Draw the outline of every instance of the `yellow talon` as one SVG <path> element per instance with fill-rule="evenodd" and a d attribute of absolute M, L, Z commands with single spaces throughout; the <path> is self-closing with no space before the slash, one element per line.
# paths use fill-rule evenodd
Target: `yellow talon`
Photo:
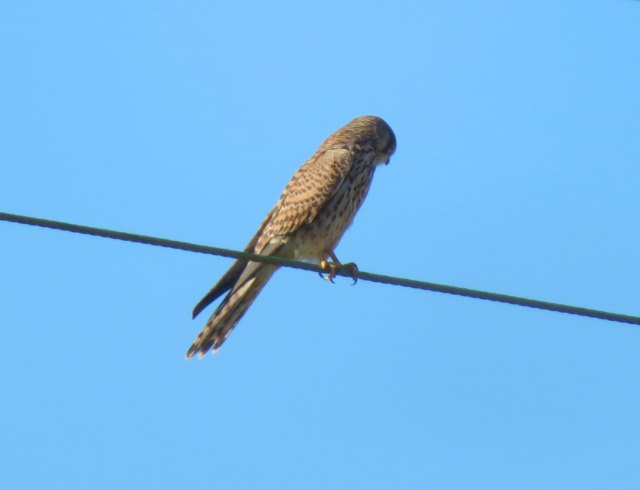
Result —
<path fill-rule="evenodd" d="M 353 280 L 352 285 L 356 284 L 358 280 L 357 273 L 358 275 L 358 266 L 354 263 L 341 264 L 340 262 L 329 262 L 323 259 L 320 262 L 321 268 L 327 271 L 325 276 L 321 271 L 320 275 L 323 279 L 328 280 L 334 283 L 334 279 L 337 275 L 337 272 L 342 269 L 349 272 Z"/>
<path fill-rule="evenodd" d="M 330 263 L 323 259 L 320 263 L 321 268 L 328 271 L 326 275 L 320 274 L 323 279 L 328 280 L 334 284 L 334 278 L 336 274 L 338 267 L 335 263 Z"/>

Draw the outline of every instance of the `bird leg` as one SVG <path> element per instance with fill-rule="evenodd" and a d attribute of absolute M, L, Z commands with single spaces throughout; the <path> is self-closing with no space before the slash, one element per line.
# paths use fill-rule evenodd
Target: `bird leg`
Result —
<path fill-rule="evenodd" d="M 323 272 L 319 273 L 322 278 L 331 281 L 333 284 L 338 271 L 342 269 L 349 272 L 353 280 L 352 285 L 356 284 L 358 279 L 357 275 L 358 271 L 357 265 L 353 262 L 342 264 L 333 252 L 334 251 L 325 251 L 320 258 L 320 264 L 321 268 L 327 271 L 325 276 Z M 326 261 L 327 258 L 331 258 L 331 262 Z"/>

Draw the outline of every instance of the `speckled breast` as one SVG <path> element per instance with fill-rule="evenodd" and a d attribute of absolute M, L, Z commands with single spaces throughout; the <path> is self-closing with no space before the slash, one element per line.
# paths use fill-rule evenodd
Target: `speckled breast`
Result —
<path fill-rule="evenodd" d="M 363 159 L 360 164 L 354 165 L 337 191 L 321 210 L 312 223 L 303 226 L 298 231 L 290 244 L 294 259 L 317 260 L 327 252 L 333 252 L 345 231 L 349 227 L 366 196 L 370 187 L 375 167 L 367 163 L 367 159 Z"/>

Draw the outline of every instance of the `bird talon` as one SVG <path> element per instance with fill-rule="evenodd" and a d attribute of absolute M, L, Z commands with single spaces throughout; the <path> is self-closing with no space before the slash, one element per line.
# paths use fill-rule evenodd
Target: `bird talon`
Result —
<path fill-rule="evenodd" d="M 319 272 L 320 277 L 331 282 L 335 284 L 334 279 L 339 271 L 343 271 L 348 272 L 351 276 L 353 280 L 352 286 L 356 284 L 358 280 L 357 273 L 358 275 L 359 270 L 356 264 L 351 262 L 352 263 L 342 264 L 338 262 L 329 262 L 325 260 L 321 260 L 320 265 L 326 271 Z"/>
<path fill-rule="evenodd" d="M 336 276 L 331 272 L 326 273 L 324 272 L 320 272 L 318 273 L 321 278 L 335 284 L 334 277 Z"/>
<path fill-rule="evenodd" d="M 324 271 L 319 273 L 322 278 L 331 282 L 331 283 L 335 283 L 334 281 L 338 268 L 338 266 L 334 263 L 327 262 L 326 260 L 321 260 L 320 264 L 321 268 L 326 269 L 326 274 Z"/>
<path fill-rule="evenodd" d="M 358 274 L 359 270 L 356 264 L 352 262 L 345 264 L 342 267 L 350 273 L 351 277 L 353 280 L 352 286 L 356 284 L 358 281 Z"/>

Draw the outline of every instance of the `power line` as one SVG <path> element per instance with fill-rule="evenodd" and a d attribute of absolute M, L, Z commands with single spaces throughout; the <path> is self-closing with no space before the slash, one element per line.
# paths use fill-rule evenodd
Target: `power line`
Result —
<path fill-rule="evenodd" d="M 0 212 L 0 220 L 5 221 L 89 235 L 193 252 L 241 259 L 316 272 L 326 272 L 318 265 L 273 256 L 265 256 L 223 248 L 200 245 L 191 243 L 111 230 Z M 640 317 L 580 307 L 496 293 L 378 274 L 361 271 L 357 271 L 354 276 L 360 280 L 456 295 L 538 309 L 558 312 L 616 322 L 640 325 Z M 338 269 L 337 275 L 353 277 L 353 270 Z"/>

